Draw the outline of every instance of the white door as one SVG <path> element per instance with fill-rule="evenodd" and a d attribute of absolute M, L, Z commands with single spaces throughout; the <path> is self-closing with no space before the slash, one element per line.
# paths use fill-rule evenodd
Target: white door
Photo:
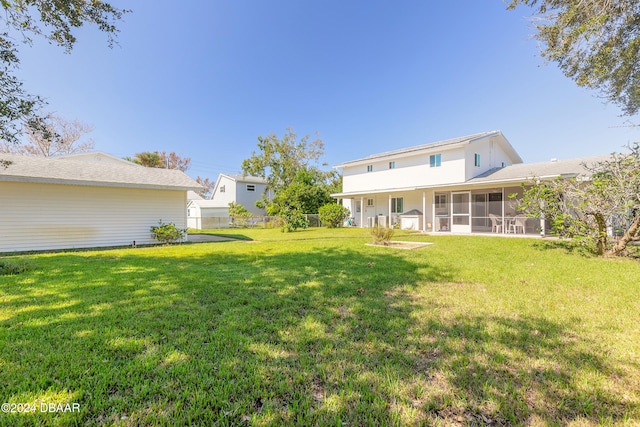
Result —
<path fill-rule="evenodd" d="M 471 207 L 471 195 L 469 191 L 465 192 L 453 192 L 451 199 L 452 224 L 451 229 L 452 232 L 471 233 L 471 227 L 470 217 Z"/>

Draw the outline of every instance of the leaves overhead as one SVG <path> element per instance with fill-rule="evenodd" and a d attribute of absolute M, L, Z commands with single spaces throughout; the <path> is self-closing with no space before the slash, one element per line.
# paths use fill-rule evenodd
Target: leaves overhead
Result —
<path fill-rule="evenodd" d="M 19 67 L 19 52 L 16 40 L 20 39 L 30 45 L 33 36 L 43 37 L 53 44 L 61 46 L 67 53 L 71 51 L 77 40 L 75 31 L 85 24 L 95 25 L 99 30 L 107 34 L 109 46 L 113 46 L 118 30 L 115 25 L 129 11 L 115 8 L 111 4 L 98 0 L 0 0 L 0 24 L 4 29 L 0 34 L 0 139 L 6 142 L 16 144 L 25 126 L 37 125 L 39 111 L 45 103 L 42 98 L 28 93 L 15 73 Z"/>
<path fill-rule="evenodd" d="M 542 56 L 548 60 L 557 64 L 566 76 L 572 79 L 580 86 L 598 90 L 609 101 L 619 105 L 625 115 L 635 115 L 640 109 L 640 0 L 511 0 L 508 9 L 514 9 L 519 5 L 526 5 L 533 8 L 535 16 L 533 22 L 538 32 L 535 36 L 541 43 L 540 48 Z"/>

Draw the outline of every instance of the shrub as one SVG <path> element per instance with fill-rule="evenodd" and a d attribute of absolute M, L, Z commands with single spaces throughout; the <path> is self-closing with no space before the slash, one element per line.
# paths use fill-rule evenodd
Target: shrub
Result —
<path fill-rule="evenodd" d="M 308 228 L 308 221 L 300 211 L 296 209 L 286 208 L 280 211 L 280 216 L 283 222 L 281 229 L 282 232 L 290 232 L 295 231 L 299 228 Z"/>
<path fill-rule="evenodd" d="M 172 223 L 165 224 L 160 220 L 158 225 L 150 227 L 150 230 L 153 238 L 162 243 L 166 244 L 175 242 L 180 241 L 185 237 L 186 233 L 186 229 L 179 229 Z"/>
<path fill-rule="evenodd" d="M 388 245 L 394 233 L 394 228 L 381 227 L 380 225 L 376 225 L 371 231 L 371 236 L 372 234 L 374 244 L 379 244 Z"/>
<path fill-rule="evenodd" d="M 349 209 L 341 205 L 335 203 L 331 203 L 320 207 L 318 213 L 319 213 L 320 221 L 329 228 L 334 228 L 341 227 L 348 216 L 349 217 L 350 213 Z"/>
<path fill-rule="evenodd" d="M 0 259 L 0 276 L 7 275 L 14 275 L 22 273 L 28 271 L 29 267 L 26 263 L 22 262 L 18 262 L 6 259 Z"/>

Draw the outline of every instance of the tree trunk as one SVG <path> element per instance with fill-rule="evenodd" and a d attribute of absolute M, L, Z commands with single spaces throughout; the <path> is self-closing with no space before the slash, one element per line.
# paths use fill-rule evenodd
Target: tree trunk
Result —
<path fill-rule="evenodd" d="M 633 219 L 633 220 L 630 226 L 621 237 L 613 248 L 606 252 L 606 256 L 615 256 L 621 253 L 626 247 L 629 242 L 635 240 L 636 235 L 640 229 L 640 214 Z"/>
<path fill-rule="evenodd" d="M 597 224 L 598 228 L 598 234 L 596 244 L 596 251 L 598 255 L 605 255 L 607 248 L 607 236 L 606 223 L 605 219 L 603 215 L 598 213 L 592 213 L 593 216 Z"/>

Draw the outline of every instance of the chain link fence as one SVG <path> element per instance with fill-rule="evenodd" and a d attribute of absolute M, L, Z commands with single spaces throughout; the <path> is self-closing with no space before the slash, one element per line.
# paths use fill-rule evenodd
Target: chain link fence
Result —
<path fill-rule="evenodd" d="M 226 227 L 237 228 L 280 228 L 283 224 L 283 219 L 278 216 L 258 216 L 249 218 L 239 217 L 226 217 L 227 223 Z M 303 214 L 308 223 L 308 227 L 323 227 L 318 214 Z M 225 227 L 221 225 L 218 227 Z"/>

